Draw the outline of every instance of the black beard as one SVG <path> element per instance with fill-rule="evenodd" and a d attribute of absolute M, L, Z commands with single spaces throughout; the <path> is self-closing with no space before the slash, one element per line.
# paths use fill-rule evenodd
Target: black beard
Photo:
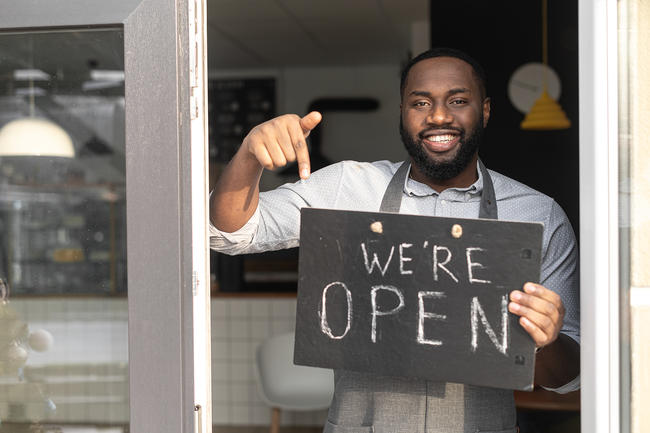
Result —
<path fill-rule="evenodd" d="M 421 173 L 430 179 L 437 181 L 446 181 L 459 175 L 468 165 L 479 148 L 483 140 L 484 129 L 482 115 L 468 139 L 465 136 L 465 131 L 460 131 L 460 146 L 455 156 L 452 160 L 443 162 L 438 162 L 432 159 L 426 152 L 423 147 L 422 138 L 418 136 L 417 140 L 408 133 L 403 126 L 403 122 L 400 115 L 400 135 L 406 150 Z"/>

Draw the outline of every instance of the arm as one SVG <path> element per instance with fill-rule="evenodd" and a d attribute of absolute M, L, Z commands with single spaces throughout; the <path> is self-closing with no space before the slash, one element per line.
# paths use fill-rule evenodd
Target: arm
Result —
<path fill-rule="evenodd" d="M 295 115 L 285 115 L 272 119 L 253 128 L 243 141 L 241 146 L 218 180 L 211 198 L 210 209 L 211 221 L 216 228 L 226 232 L 236 231 L 247 222 L 256 210 L 259 199 L 259 181 L 264 168 L 273 169 L 284 166 L 289 162 L 297 161 L 301 179 L 307 179 L 310 174 L 309 156 L 305 140 L 313 128 L 317 126 L 321 119 L 320 113 L 312 112 L 302 118 Z"/>
<path fill-rule="evenodd" d="M 535 382 L 539 385 L 550 388 L 562 393 L 577 389 L 579 385 L 580 351 L 579 343 L 580 299 L 579 289 L 577 244 L 570 223 L 561 208 L 554 201 L 544 223 L 545 250 L 543 256 L 541 274 L 541 284 L 526 283 L 522 289 L 511 292 L 510 312 L 520 316 L 519 322 L 535 342 L 536 346 L 539 350 L 536 357 Z"/>

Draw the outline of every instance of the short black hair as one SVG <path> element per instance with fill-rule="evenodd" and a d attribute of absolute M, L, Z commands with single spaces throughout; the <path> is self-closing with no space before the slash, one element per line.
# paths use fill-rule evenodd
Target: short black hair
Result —
<path fill-rule="evenodd" d="M 403 69 L 401 74 L 400 89 L 400 95 L 403 95 L 409 72 L 414 65 L 426 59 L 438 57 L 450 57 L 459 59 L 469 64 L 472 68 L 478 81 L 480 90 L 482 93 L 482 98 L 487 97 L 487 76 L 482 66 L 473 58 L 463 51 L 454 48 L 442 47 L 436 47 L 423 52 L 410 60 Z"/>

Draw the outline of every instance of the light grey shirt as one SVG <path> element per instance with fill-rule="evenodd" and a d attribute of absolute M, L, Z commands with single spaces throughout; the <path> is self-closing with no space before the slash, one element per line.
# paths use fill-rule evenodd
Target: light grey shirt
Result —
<path fill-rule="evenodd" d="M 343 161 L 314 172 L 308 180 L 284 185 L 274 190 L 261 193 L 259 205 L 251 219 L 239 230 L 233 233 L 222 232 L 211 226 L 210 247 L 227 254 L 251 253 L 299 246 L 300 210 L 304 206 L 345 210 L 378 211 L 387 185 L 400 164 L 384 161 L 371 163 Z M 566 310 L 562 332 L 579 342 L 579 288 L 577 268 L 577 248 L 574 234 L 566 215 L 553 199 L 514 180 L 490 170 L 494 186 L 500 220 L 544 223 L 544 228 L 540 284 L 560 294 Z M 440 193 L 408 177 L 405 182 L 400 213 L 449 217 L 477 218 L 483 184 L 481 173 L 477 170 L 478 180 L 468 188 L 449 188 Z M 579 389 L 579 377 L 554 391 L 562 393 Z M 409 388 L 409 383 L 418 388 L 413 381 L 404 381 L 398 386 Z M 466 386 L 462 393 L 467 395 L 470 389 L 482 389 Z M 359 376 L 354 379 L 361 382 L 372 379 Z M 380 386 L 365 382 L 364 387 Z M 340 373 L 337 377 L 337 386 L 341 380 Z"/>

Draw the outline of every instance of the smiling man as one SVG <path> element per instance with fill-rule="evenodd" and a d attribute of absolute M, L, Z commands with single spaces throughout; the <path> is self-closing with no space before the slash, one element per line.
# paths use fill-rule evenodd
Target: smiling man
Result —
<path fill-rule="evenodd" d="M 307 206 L 336 209 L 378 211 L 387 197 L 398 202 L 401 213 L 450 217 L 485 218 L 544 223 L 541 279 L 512 292 L 508 310 L 520 317 L 519 321 L 537 345 L 535 383 L 561 393 L 579 388 L 579 296 L 577 272 L 577 249 L 574 235 L 565 214 L 552 199 L 518 182 L 485 168 L 478 158 L 478 151 L 491 113 L 485 74 L 479 64 L 466 54 L 453 49 L 438 48 L 423 53 L 409 62 L 402 75 L 400 133 L 411 160 L 403 163 L 381 161 L 370 163 L 344 161 L 311 173 L 305 139 L 322 118 L 316 111 L 303 116 L 283 115 L 253 128 L 220 178 L 211 199 L 211 247 L 229 254 L 249 253 L 299 246 L 300 208 Z M 335 393 L 325 428 L 326 432 L 412 433 L 417 432 L 516 432 L 513 391 L 458 384 L 390 377 L 340 370 L 335 372 Z M 263 170 L 281 167 L 296 160 L 302 181 L 259 194 L 259 180 Z M 396 183 L 399 191 L 393 194 L 388 186 Z"/>

